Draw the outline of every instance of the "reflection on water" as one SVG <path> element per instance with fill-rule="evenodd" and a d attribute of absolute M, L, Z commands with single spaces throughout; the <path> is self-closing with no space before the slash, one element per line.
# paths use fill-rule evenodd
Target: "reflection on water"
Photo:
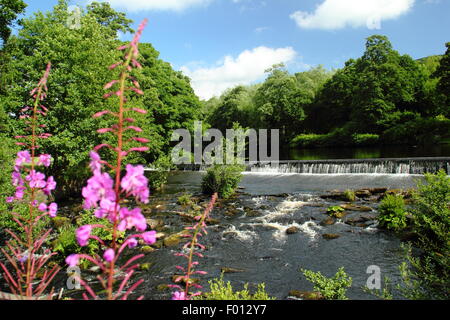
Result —
<path fill-rule="evenodd" d="M 381 158 L 397 158 L 420 157 L 446 157 L 450 156 L 450 144 L 444 144 L 440 145 L 418 146 L 390 146 L 368 147 L 347 147 L 327 148 L 305 149 L 293 149 L 283 153 L 281 153 L 281 160 L 313 160 L 336 159 L 358 159 Z"/>

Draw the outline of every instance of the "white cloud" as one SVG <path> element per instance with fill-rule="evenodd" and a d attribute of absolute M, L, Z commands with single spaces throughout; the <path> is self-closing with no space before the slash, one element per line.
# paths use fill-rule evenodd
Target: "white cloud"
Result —
<path fill-rule="evenodd" d="M 299 27 L 307 29 L 326 29 L 330 30 L 343 28 L 348 26 L 353 27 L 367 27 L 370 29 L 379 29 L 382 20 L 394 19 L 409 11 L 413 7 L 415 0 L 325 0 L 321 4 L 317 6 L 316 10 L 312 13 L 301 11 L 295 12 L 289 16 L 296 22 Z"/>
<path fill-rule="evenodd" d="M 208 99 L 214 96 L 218 96 L 226 90 L 240 84 L 247 85 L 263 78 L 265 74 L 265 70 L 277 63 L 288 63 L 293 61 L 297 54 L 293 48 L 289 47 L 275 49 L 262 46 L 250 50 L 246 50 L 237 57 L 227 56 L 216 66 L 208 68 L 202 67 L 193 67 L 185 66 L 181 67 L 181 71 L 191 78 L 192 85 L 197 95 L 202 99 Z"/>
<path fill-rule="evenodd" d="M 102 2 L 109 2 L 113 8 L 124 9 L 131 12 L 144 11 L 150 10 L 171 11 L 182 11 L 190 7 L 208 4 L 211 0 L 105 0 Z"/>

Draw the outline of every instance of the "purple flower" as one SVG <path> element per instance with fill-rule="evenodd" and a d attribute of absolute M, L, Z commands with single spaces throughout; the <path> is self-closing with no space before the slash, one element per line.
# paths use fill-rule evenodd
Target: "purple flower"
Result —
<path fill-rule="evenodd" d="M 51 176 L 47 178 L 47 180 L 45 188 L 44 187 L 43 191 L 46 195 L 50 195 L 51 191 L 55 190 L 56 188 L 56 183 L 53 177 L 54 176 Z"/>
<path fill-rule="evenodd" d="M 126 192 L 130 192 L 134 196 L 140 199 L 141 202 L 146 203 L 148 202 L 149 191 L 148 190 L 148 181 L 144 174 L 144 167 L 141 165 L 133 166 L 129 164 L 126 167 L 127 174 L 123 178 L 121 182 L 121 186 Z"/>
<path fill-rule="evenodd" d="M 136 247 L 138 243 L 136 239 L 135 238 L 131 238 L 127 240 L 127 244 L 128 248 L 132 248 Z"/>
<path fill-rule="evenodd" d="M 113 261 L 115 257 L 115 253 L 113 249 L 110 248 L 106 250 L 103 255 L 104 260 L 108 262 L 112 262 Z"/>
<path fill-rule="evenodd" d="M 86 246 L 90 237 L 92 229 L 92 226 L 90 225 L 86 225 L 82 226 L 76 230 L 76 238 L 80 246 Z"/>
<path fill-rule="evenodd" d="M 141 213 L 141 212 L 140 208 L 135 208 L 131 210 L 128 210 L 128 208 L 121 208 L 119 213 L 121 221 L 120 222 L 118 226 L 118 230 L 121 231 L 125 231 L 126 229 L 130 229 L 133 227 L 140 231 L 145 231 L 146 227 L 147 229 L 147 224 L 145 218 Z"/>
<path fill-rule="evenodd" d="M 116 203 L 117 202 L 113 201 L 105 198 L 100 200 L 100 208 L 97 209 L 94 213 L 95 217 L 101 219 L 109 216 L 109 220 L 113 223 L 114 223 L 114 217 L 113 215 L 115 211 Z M 119 211 L 120 207 L 118 207 Z"/>
<path fill-rule="evenodd" d="M 76 254 L 72 254 L 68 256 L 65 261 L 70 267 L 74 267 L 78 265 L 79 261 L 79 256 Z"/>
<path fill-rule="evenodd" d="M 100 158 L 99 154 L 94 151 L 91 151 L 90 154 L 91 161 L 89 166 L 94 174 L 96 173 L 100 173 L 102 166 L 100 162 L 101 158 Z"/>
<path fill-rule="evenodd" d="M 114 182 L 108 173 L 102 173 L 98 172 L 92 177 L 88 180 L 87 186 L 82 189 L 82 194 L 85 199 L 84 208 L 89 209 L 93 207 L 97 207 L 97 204 L 100 200 L 105 198 L 111 201 L 115 201 L 115 193 L 113 187 Z"/>
<path fill-rule="evenodd" d="M 16 186 L 15 198 L 18 199 L 23 199 L 24 193 L 24 191 L 27 189 L 24 187 L 18 186 L 17 188 Z"/>
<path fill-rule="evenodd" d="M 42 165 L 46 167 L 49 167 L 51 163 L 51 156 L 48 154 L 43 154 L 39 156 L 39 158 L 38 165 Z"/>
<path fill-rule="evenodd" d="M 31 163 L 31 156 L 29 152 L 30 151 L 21 151 L 17 153 L 17 157 L 15 163 L 16 166 L 20 167 L 25 163 Z"/>
<path fill-rule="evenodd" d="M 149 231 L 142 234 L 142 237 L 145 242 L 145 243 L 150 245 L 155 243 L 156 241 L 156 231 Z"/>
<path fill-rule="evenodd" d="M 23 186 L 24 184 L 24 182 L 20 173 L 21 172 L 14 171 L 12 174 L 12 182 L 13 186 Z"/>
<path fill-rule="evenodd" d="M 42 212 L 45 212 L 47 209 L 48 208 L 46 203 L 40 203 L 38 207 L 38 210 Z"/>
<path fill-rule="evenodd" d="M 172 300 L 187 300 L 186 297 L 185 292 L 180 292 L 182 291 L 178 292 L 179 291 L 175 292 L 174 292 L 172 296 Z"/>
<path fill-rule="evenodd" d="M 29 175 L 25 178 L 28 182 L 29 180 L 29 186 L 32 188 L 44 188 L 46 185 L 45 176 L 43 173 L 33 170 L 31 170 Z"/>
<path fill-rule="evenodd" d="M 49 212 L 50 217 L 54 218 L 55 216 L 56 218 L 58 207 L 56 203 L 51 203 L 48 208 L 49 209 L 48 213 Z"/>

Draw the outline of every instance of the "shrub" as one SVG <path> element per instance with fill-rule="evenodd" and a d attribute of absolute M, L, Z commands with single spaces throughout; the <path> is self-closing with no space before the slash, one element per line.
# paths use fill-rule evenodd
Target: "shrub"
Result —
<path fill-rule="evenodd" d="M 379 135 L 377 134 L 371 134 L 367 133 L 365 134 L 353 134 L 352 137 L 353 144 L 357 146 L 370 146 L 377 145 L 379 141 Z"/>
<path fill-rule="evenodd" d="M 346 294 L 347 288 L 351 287 L 352 282 L 352 278 L 347 275 L 343 267 L 340 267 L 337 272 L 332 278 L 328 278 L 323 275 L 319 272 L 314 272 L 310 270 L 302 269 L 301 270 L 308 281 L 312 282 L 314 285 L 314 290 L 319 291 L 324 298 L 330 300 L 347 300 Z"/>
<path fill-rule="evenodd" d="M 381 202 L 378 208 L 380 214 L 378 218 L 380 228 L 381 227 L 386 228 L 391 230 L 398 231 L 405 229 L 407 225 L 407 213 L 405 207 L 405 203 L 402 195 L 388 194 Z"/>
<path fill-rule="evenodd" d="M 242 177 L 241 173 L 244 169 L 242 165 L 214 165 L 208 169 L 206 175 L 203 177 L 201 186 L 202 188 L 202 192 L 209 195 L 217 192 L 220 198 L 227 198 L 233 195 Z"/>
<path fill-rule="evenodd" d="M 184 194 L 179 197 L 178 196 L 177 203 L 180 205 L 185 205 L 183 206 L 190 205 L 194 202 L 191 200 L 192 194 L 187 193 L 185 194 Z"/>
<path fill-rule="evenodd" d="M 170 156 L 162 156 L 152 163 L 152 165 L 155 170 L 151 171 L 146 171 L 145 175 L 149 181 L 149 187 L 154 190 L 157 190 L 162 188 L 164 184 L 166 184 L 170 171 L 173 167 Z"/>
<path fill-rule="evenodd" d="M 206 292 L 195 298 L 198 300 L 275 300 L 275 298 L 269 296 L 265 290 L 265 284 L 263 283 L 258 284 L 256 292 L 253 294 L 250 293 L 248 289 L 248 283 L 244 284 L 244 289 L 240 291 L 234 291 L 232 286 L 230 282 L 225 283 L 223 279 L 223 273 L 220 278 L 213 279 L 208 282 L 210 287 L 210 292 Z"/>
<path fill-rule="evenodd" d="M 356 196 L 354 191 L 352 190 L 347 189 L 346 191 L 345 189 L 343 196 L 344 194 L 344 197 L 348 200 L 346 201 L 352 202 L 356 200 Z"/>
<path fill-rule="evenodd" d="M 342 213 L 346 210 L 345 209 L 339 206 L 331 206 L 327 208 L 327 214 L 328 214 L 333 217 L 340 218 L 342 217 Z"/>

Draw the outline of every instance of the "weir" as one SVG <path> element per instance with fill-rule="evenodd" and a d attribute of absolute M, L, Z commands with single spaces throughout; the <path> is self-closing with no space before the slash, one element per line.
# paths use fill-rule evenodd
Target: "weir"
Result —
<path fill-rule="evenodd" d="M 249 163 L 245 163 L 247 172 L 274 173 L 324 174 L 412 174 L 435 173 L 442 169 L 448 174 L 450 174 L 450 157 L 424 157 L 420 158 L 388 158 L 366 159 L 340 159 L 318 160 L 285 160 L 265 162 Z M 178 170 L 193 171 L 202 171 L 207 169 L 207 165 L 189 164 L 178 165 Z"/>

